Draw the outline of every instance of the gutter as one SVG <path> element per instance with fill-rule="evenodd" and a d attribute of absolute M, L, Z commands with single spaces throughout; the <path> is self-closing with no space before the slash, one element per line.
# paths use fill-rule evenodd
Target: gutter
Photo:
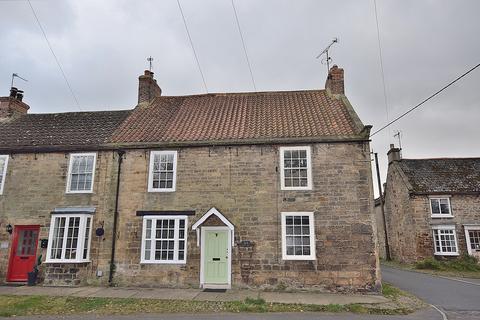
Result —
<path fill-rule="evenodd" d="M 167 141 L 135 143 L 106 143 L 94 145 L 58 146 L 33 146 L 9 147 L 0 147 L 0 153 L 14 154 L 25 153 L 45 153 L 62 152 L 85 151 L 115 151 L 120 148 L 125 149 L 142 149 L 172 147 L 202 147 L 225 146 L 258 145 L 273 145 L 288 144 L 311 143 L 348 143 L 369 142 L 369 132 L 372 127 L 368 125 L 363 127 L 360 133 L 356 135 L 336 136 L 303 137 L 287 138 L 273 138 L 251 139 L 210 140 L 192 141 Z"/>
<path fill-rule="evenodd" d="M 120 181 L 121 173 L 121 167 L 125 151 L 121 150 L 117 150 L 118 156 L 117 184 L 116 187 L 115 205 L 114 212 L 114 221 L 112 235 L 112 241 L 111 254 L 110 267 L 109 278 L 108 282 L 110 286 L 113 286 L 113 275 L 115 271 L 115 256 L 116 242 L 117 230 L 119 214 L 118 210 L 119 198 Z"/>
<path fill-rule="evenodd" d="M 409 191 L 409 195 L 417 195 L 422 196 L 427 195 L 425 196 L 432 195 L 480 195 L 480 191 L 436 191 L 428 192 L 422 191 L 424 192 L 416 191 Z"/>

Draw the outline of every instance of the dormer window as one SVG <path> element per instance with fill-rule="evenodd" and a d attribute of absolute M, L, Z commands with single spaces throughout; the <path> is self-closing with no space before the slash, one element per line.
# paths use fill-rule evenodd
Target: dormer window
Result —
<path fill-rule="evenodd" d="M 450 198 L 445 196 L 443 197 L 430 197 L 429 200 L 430 200 L 431 216 L 440 218 L 445 217 L 453 217 L 450 202 Z"/>

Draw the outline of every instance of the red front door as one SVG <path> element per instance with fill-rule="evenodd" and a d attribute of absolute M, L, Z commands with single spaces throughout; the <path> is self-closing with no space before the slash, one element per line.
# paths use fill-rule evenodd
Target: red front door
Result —
<path fill-rule="evenodd" d="M 39 226 L 17 226 L 14 227 L 13 240 L 9 264 L 9 269 L 7 277 L 7 281 L 27 281 L 28 277 L 27 273 L 32 271 L 36 261 L 36 255 L 38 240 Z"/>

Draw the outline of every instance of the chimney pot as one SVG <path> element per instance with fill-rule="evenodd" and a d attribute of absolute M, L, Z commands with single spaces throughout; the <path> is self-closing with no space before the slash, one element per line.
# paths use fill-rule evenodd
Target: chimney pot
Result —
<path fill-rule="evenodd" d="M 10 97 L 15 98 L 16 98 L 16 97 L 18 90 L 16 87 L 11 87 L 10 92 Z"/>

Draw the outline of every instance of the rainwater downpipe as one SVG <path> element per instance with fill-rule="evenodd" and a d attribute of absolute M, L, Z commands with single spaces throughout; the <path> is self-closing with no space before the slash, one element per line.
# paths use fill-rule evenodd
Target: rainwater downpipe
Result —
<path fill-rule="evenodd" d="M 118 156 L 118 163 L 117 178 L 116 193 L 114 213 L 113 229 L 112 236 L 111 259 L 110 264 L 109 281 L 108 279 L 109 286 L 113 286 L 113 277 L 115 270 L 115 254 L 116 244 L 117 228 L 119 216 L 118 208 L 119 204 L 119 195 L 120 185 L 121 169 L 123 158 L 125 151 L 123 150 L 117 150 Z"/>

